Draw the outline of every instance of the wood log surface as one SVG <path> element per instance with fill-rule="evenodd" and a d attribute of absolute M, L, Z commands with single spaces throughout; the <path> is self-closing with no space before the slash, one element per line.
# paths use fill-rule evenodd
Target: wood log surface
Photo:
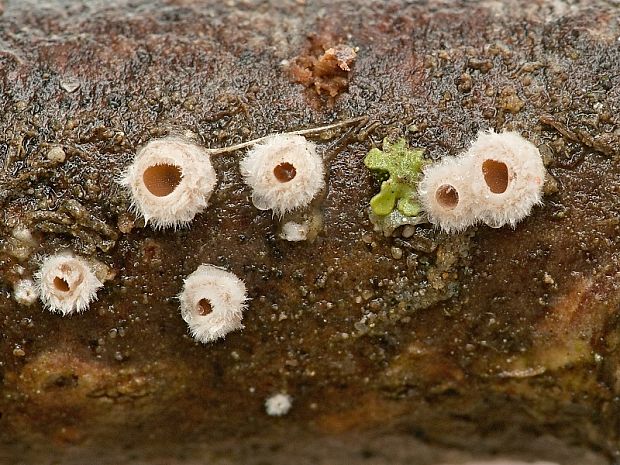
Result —
<path fill-rule="evenodd" d="M 69 1 L 3 0 L 0 5 L 0 457 L 5 464 L 396 464 L 427 465 L 498 456 L 555 461 L 564 465 L 620 464 L 620 5 L 615 1 L 497 1 L 159 0 Z M 449 235 L 427 223 L 386 235 L 374 230 L 367 211 L 380 182 L 364 167 L 364 156 L 384 139 L 403 138 L 432 161 L 463 153 L 481 129 L 514 130 L 539 147 L 548 173 L 543 204 L 515 228 L 478 226 Z M 131 211 L 129 193 L 116 182 L 139 148 L 152 139 L 178 134 L 206 148 L 222 148 L 272 134 L 350 121 L 338 128 L 309 134 L 326 162 L 327 188 L 315 206 L 322 225 L 314 241 L 288 242 L 278 237 L 281 219 L 254 207 L 238 168 L 244 150 L 212 156 L 219 182 L 206 210 L 184 228 L 154 229 Z M 196 343 L 189 335 L 176 298 L 186 277 L 204 262 L 226 268 L 244 280 L 250 299 L 242 329 L 213 344 Z M 66 317 L 14 301 L 14 285 L 34 275 L 44 257 L 67 249 L 97 263 L 105 285 L 87 311 Z M 266 415 L 264 401 L 278 392 L 292 397 L 292 410 L 281 418 Z M 353 53 L 347 70 L 322 63 L 326 50 L 339 46 Z"/>

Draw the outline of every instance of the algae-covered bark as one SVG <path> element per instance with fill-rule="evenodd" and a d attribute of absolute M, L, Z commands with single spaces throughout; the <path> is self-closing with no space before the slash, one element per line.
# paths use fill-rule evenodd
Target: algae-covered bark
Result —
<path fill-rule="evenodd" d="M 498 452 L 576 463 L 613 463 L 620 456 L 620 296 L 619 283 L 620 9 L 614 2 L 535 2 L 237 2 L 173 0 L 99 2 L 7 0 L 0 21 L 0 191 L 2 240 L 0 454 L 6 463 L 167 463 L 198 460 L 210 463 L 430 463 L 445 459 Z M 286 242 L 278 237 L 278 219 L 253 207 L 238 170 L 239 151 L 213 157 L 219 182 L 208 209 L 184 229 L 155 231 L 129 212 L 129 197 L 116 181 L 139 147 L 157 136 L 180 135 L 214 149 L 273 133 L 309 128 L 359 117 L 354 124 L 312 135 L 328 165 L 328 190 L 317 207 L 323 227 L 314 241 Z M 403 138 L 432 160 L 459 154 L 482 128 L 517 130 L 541 149 L 549 173 L 544 204 L 514 230 L 480 227 L 449 236 L 424 225 L 398 230 L 389 238 L 373 230 L 367 206 L 380 187 L 362 161 L 371 148 Z M 244 279 L 251 298 L 243 329 L 210 346 L 195 343 L 188 335 L 175 298 L 185 277 L 205 262 L 226 268 Z M 69 249 L 96 262 L 104 287 L 86 313 L 64 318 L 14 301 L 13 284 L 34 274 L 43 256 Z M 279 419 L 265 415 L 264 400 L 281 391 L 293 397 L 291 413 Z"/>

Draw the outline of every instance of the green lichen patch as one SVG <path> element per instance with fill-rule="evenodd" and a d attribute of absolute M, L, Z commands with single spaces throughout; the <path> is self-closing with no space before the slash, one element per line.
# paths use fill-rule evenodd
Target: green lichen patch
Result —
<path fill-rule="evenodd" d="M 416 187 L 419 176 L 424 163 L 422 149 L 413 149 L 409 147 L 405 139 L 400 139 L 394 143 L 384 140 L 382 150 L 374 147 L 364 159 L 365 166 L 383 178 L 388 177 L 382 183 L 380 192 L 371 199 L 370 205 L 374 214 L 382 216 L 388 215 L 396 208 L 402 215 L 410 217 L 419 215 L 421 208 L 416 196 Z"/>

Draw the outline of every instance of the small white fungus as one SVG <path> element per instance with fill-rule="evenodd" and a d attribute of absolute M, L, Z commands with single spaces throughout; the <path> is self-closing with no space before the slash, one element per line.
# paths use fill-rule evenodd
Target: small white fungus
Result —
<path fill-rule="evenodd" d="M 269 137 L 263 142 L 255 145 L 240 163 L 240 170 L 246 182 L 252 189 L 252 202 L 259 210 L 266 210 L 271 209 L 276 214 L 281 216 L 285 213 L 308 205 L 325 186 L 323 160 L 316 150 L 316 146 L 300 135 L 280 134 Z"/>
<path fill-rule="evenodd" d="M 479 216 L 488 226 L 499 227 L 508 224 L 513 227 L 530 213 L 533 206 L 541 203 L 545 172 L 543 161 L 538 148 L 518 134 L 513 132 L 497 133 L 490 131 L 480 133 L 465 156 L 468 160 L 473 194 L 481 209 Z"/>
<path fill-rule="evenodd" d="M 131 191 L 133 208 L 156 228 L 175 227 L 185 225 L 206 208 L 217 181 L 217 177 L 208 152 L 199 146 L 177 137 L 169 137 L 151 141 L 138 151 L 133 162 L 127 169 L 120 182 Z"/>
<path fill-rule="evenodd" d="M 265 402 L 265 408 L 268 415 L 273 416 L 282 416 L 287 414 L 292 406 L 292 400 L 291 396 L 282 393 L 278 393 L 268 398 Z"/>
<path fill-rule="evenodd" d="M 304 241 L 307 239 L 310 228 L 310 225 L 305 223 L 300 223 L 293 221 L 288 221 L 282 225 L 281 231 L 279 237 L 284 240 L 293 242 Z"/>
<path fill-rule="evenodd" d="M 246 289 L 244 283 L 232 273 L 211 265 L 202 265 L 184 280 L 184 287 L 179 297 L 182 317 L 188 325 L 191 334 L 194 339 L 203 343 L 208 343 L 224 337 L 230 332 L 243 328 L 242 321 L 247 299 Z"/>
<path fill-rule="evenodd" d="M 36 285 L 33 280 L 29 279 L 22 279 L 15 282 L 13 289 L 14 293 L 13 292 L 14 298 L 19 304 L 28 306 L 32 304 L 37 301 L 39 297 L 39 293 Z"/>
<path fill-rule="evenodd" d="M 81 312 L 88 308 L 91 302 L 96 299 L 97 292 L 103 285 L 92 271 L 89 265 L 85 260 L 70 253 L 64 253 L 51 256 L 44 259 L 40 268 L 35 277 L 40 298 L 46 308 L 53 312 L 67 315 L 77 312 Z"/>
<path fill-rule="evenodd" d="M 460 231 L 475 223 L 476 219 L 475 204 L 472 194 L 471 181 L 468 177 L 468 169 L 462 158 L 447 158 L 429 166 L 424 171 L 418 189 L 418 193 L 424 209 L 430 222 L 439 226 L 447 232 Z"/>

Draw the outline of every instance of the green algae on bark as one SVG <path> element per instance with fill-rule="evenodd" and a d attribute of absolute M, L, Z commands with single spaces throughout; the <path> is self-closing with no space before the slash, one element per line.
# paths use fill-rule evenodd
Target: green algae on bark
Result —
<path fill-rule="evenodd" d="M 406 140 L 402 138 L 392 144 L 385 138 L 382 149 L 372 148 L 364 159 L 364 163 L 369 170 L 376 172 L 383 178 L 388 177 L 382 182 L 380 193 L 374 196 L 369 202 L 374 215 L 387 216 L 396 208 L 403 215 L 407 217 L 417 216 L 421 211 L 421 207 L 416 198 L 416 185 L 424 164 L 423 155 L 423 150 L 409 148 Z"/>

